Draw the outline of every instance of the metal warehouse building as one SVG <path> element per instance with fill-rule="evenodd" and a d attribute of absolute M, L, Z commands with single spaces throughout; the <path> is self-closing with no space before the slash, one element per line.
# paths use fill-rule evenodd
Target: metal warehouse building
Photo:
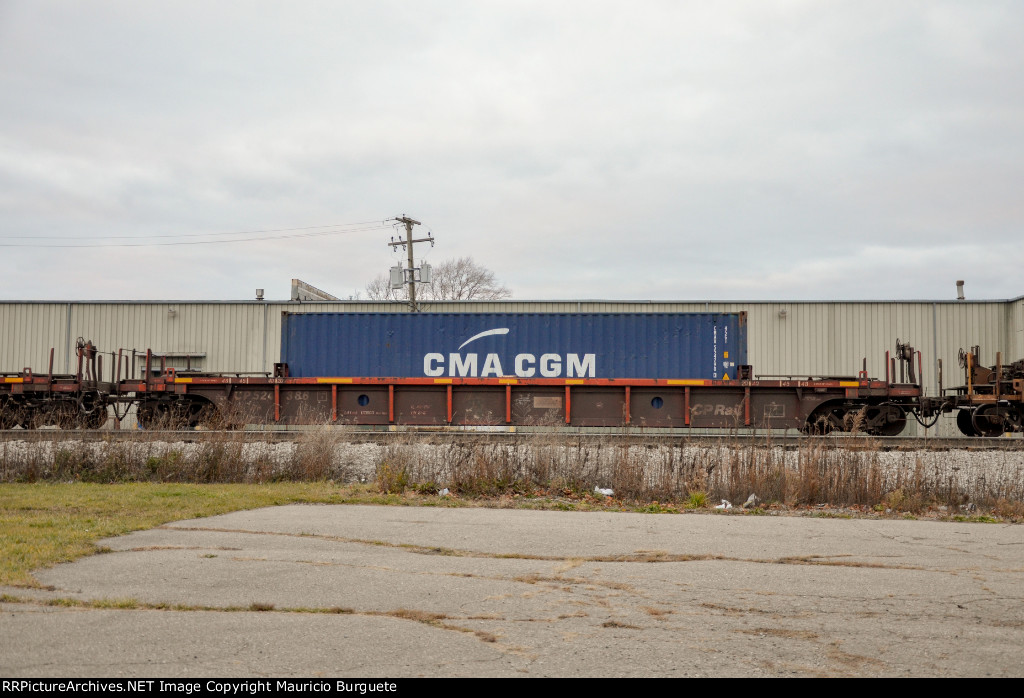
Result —
<path fill-rule="evenodd" d="M 923 353 L 923 383 L 929 395 L 937 392 L 936 359 L 943 359 L 946 386 L 959 384 L 958 350 L 980 344 L 982 362 L 994 364 L 996 351 L 1002 351 L 1004 362 L 1024 358 L 1024 296 L 1009 300 L 947 301 L 740 302 L 638 301 L 488 301 L 430 302 L 421 304 L 422 312 L 551 313 L 665 313 L 696 312 L 747 313 L 748 361 L 753 365 L 755 376 L 822 376 L 855 375 L 866 357 L 869 375 L 885 376 L 884 352 L 893 350 L 897 339 L 910 343 Z M 408 305 L 398 301 L 251 301 L 0 301 L 0 370 L 12 371 L 31 366 L 35 371 L 46 371 L 50 347 L 54 348 L 54 372 L 73 372 L 76 338 L 90 339 L 103 352 L 134 348 L 143 352 L 148 348 L 165 357 L 169 366 L 228 372 L 271 372 L 280 358 L 282 314 L 308 312 L 409 312 Z"/>

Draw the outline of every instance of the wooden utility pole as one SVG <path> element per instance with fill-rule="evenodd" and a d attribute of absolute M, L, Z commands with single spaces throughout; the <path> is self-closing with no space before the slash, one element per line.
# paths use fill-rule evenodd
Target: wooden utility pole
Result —
<path fill-rule="evenodd" d="M 412 234 L 412 226 L 421 224 L 420 222 L 403 215 L 403 216 L 392 219 L 404 225 L 406 229 L 406 241 L 399 240 L 390 242 L 388 246 L 396 247 L 400 245 L 407 248 L 408 256 L 408 268 L 407 272 L 408 276 L 406 282 L 409 286 L 409 293 L 410 305 L 412 312 L 417 312 L 418 308 L 416 298 L 416 285 L 414 261 L 413 247 L 415 243 L 422 242 L 430 242 L 433 247 L 434 239 L 428 234 L 428 238 L 413 239 Z"/>

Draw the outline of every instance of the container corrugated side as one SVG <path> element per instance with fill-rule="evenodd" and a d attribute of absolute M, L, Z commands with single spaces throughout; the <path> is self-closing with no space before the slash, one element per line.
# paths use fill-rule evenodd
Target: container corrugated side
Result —
<path fill-rule="evenodd" d="M 289 364 L 290 375 L 300 377 L 329 376 L 365 377 L 568 378 L 603 378 L 721 379 L 735 376 L 735 365 L 747 363 L 746 313 L 695 313 L 635 314 L 593 313 L 571 314 L 539 313 L 520 314 L 466 313 L 284 313 L 282 320 L 282 360 Z"/>

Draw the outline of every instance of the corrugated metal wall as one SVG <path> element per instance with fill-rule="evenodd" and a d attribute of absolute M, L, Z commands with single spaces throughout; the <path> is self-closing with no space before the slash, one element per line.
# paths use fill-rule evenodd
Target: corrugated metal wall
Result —
<path fill-rule="evenodd" d="M 983 362 L 994 363 L 997 349 L 1007 362 L 1024 357 L 1024 297 L 1007 301 L 785 302 L 672 302 L 552 301 L 444 302 L 424 304 L 422 309 L 433 312 L 606 312 L 615 313 L 674 312 L 748 312 L 748 357 L 757 375 L 855 375 L 865 357 L 872 376 L 884 376 L 884 351 L 893 349 L 897 338 L 911 343 L 923 352 L 925 384 L 930 393 L 935 391 L 935 357 L 944 358 L 946 386 L 956 384 L 959 370 L 955 362 L 960 348 L 981 344 Z M 205 354 L 201 367 L 214 371 L 270 371 L 280 355 L 281 312 L 408 312 L 403 303 L 254 301 L 226 302 L 24 302 L 0 301 L 0 370 L 45 369 L 49 347 L 55 347 L 55 372 L 72 370 L 75 338 L 82 336 L 108 352 L 119 347 L 168 352 Z"/>
<path fill-rule="evenodd" d="M 72 303 L 28 303 L 0 302 L 0 371 L 16 371 L 29 366 L 39 372 L 46 371 L 49 349 L 55 347 L 54 372 L 66 372 L 68 333 L 67 327 L 73 308 Z"/>
<path fill-rule="evenodd" d="M 262 371 L 264 365 L 272 365 L 279 350 L 279 337 L 265 341 L 265 329 L 271 325 L 265 320 L 270 314 L 268 305 L 255 303 L 231 303 L 173 302 L 151 303 L 77 302 L 56 304 L 0 302 L 0 370 L 17 370 L 28 365 L 38 371 L 45 370 L 49 349 L 55 348 L 54 372 L 72 372 L 75 366 L 74 349 L 78 336 L 91 341 L 104 352 L 115 351 L 119 348 L 144 350 L 150 348 L 156 352 L 206 354 L 201 364 L 204 369 L 217 370 Z M 104 358 L 105 373 L 109 375 L 110 359 L 109 355 Z"/>
<path fill-rule="evenodd" d="M 1009 354 L 1009 360 L 1017 360 L 1024 357 L 1024 297 L 1011 301 L 1007 310 L 1008 341 L 1006 350 Z"/>

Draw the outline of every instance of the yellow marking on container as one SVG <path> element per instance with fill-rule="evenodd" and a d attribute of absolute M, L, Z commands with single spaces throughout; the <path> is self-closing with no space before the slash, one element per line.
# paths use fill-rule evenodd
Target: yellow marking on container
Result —
<path fill-rule="evenodd" d="M 694 386 L 700 385 L 701 386 L 710 384 L 708 380 L 694 379 L 689 379 L 677 380 L 669 379 L 666 384 L 671 385 Z"/>
<path fill-rule="evenodd" d="M 840 387 L 860 387 L 860 381 L 840 381 L 839 384 Z"/>
<path fill-rule="evenodd" d="M 512 378 L 501 378 L 503 379 L 499 379 L 499 384 L 517 384 L 519 383 L 518 379 Z"/>
<path fill-rule="evenodd" d="M 177 383 L 192 383 L 192 378 L 175 378 L 174 382 Z"/>
<path fill-rule="evenodd" d="M 4 380 L 5 383 L 23 383 L 24 379 L 20 377 L 5 377 Z"/>
<path fill-rule="evenodd" d="M 437 384 L 449 384 L 453 383 L 453 379 L 449 378 L 445 379 L 434 379 L 434 383 Z"/>
<path fill-rule="evenodd" d="M 584 380 L 580 379 L 569 379 L 565 380 L 565 385 L 580 385 L 584 384 Z"/>
<path fill-rule="evenodd" d="M 728 351 L 724 351 L 723 354 L 723 358 L 728 359 L 729 357 L 729 353 Z"/>
<path fill-rule="evenodd" d="M 724 374 L 723 380 L 728 381 L 730 380 L 730 377 L 727 375 L 729 374 Z"/>
<path fill-rule="evenodd" d="M 317 378 L 316 381 L 319 384 L 349 384 L 353 382 L 353 379 L 349 378 Z"/>

